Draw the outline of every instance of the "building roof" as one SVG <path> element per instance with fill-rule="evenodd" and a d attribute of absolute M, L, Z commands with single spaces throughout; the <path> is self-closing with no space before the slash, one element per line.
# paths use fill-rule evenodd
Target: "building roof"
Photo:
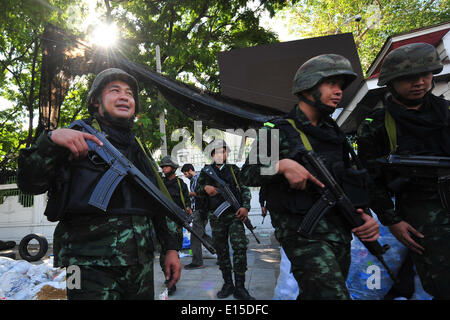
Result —
<path fill-rule="evenodd" d="M 369 68 L 367 74 L 369 79 L 378 78 L 382 63 L 386 55 L 393 50 L 410 43 L 416 43 L 421 42 L 430 44 L 437 47 L 444 36 L 446 34 L 450 31 L 450 22 L 447 22 L 436 25 L 413 30 L 408 32 L 397 34 L 388 38 Z"/>
<path fill-rule="evenodd" d="M 448 81 L 450 78 L 450 62 L 448 59 L 450 52 L 450 21 L 436 25 L 422 28 L 394 35 L 388 38 L 376 57 L 368 70 L 366 79 L 361 82 L 358 90 L 351 100 L 338 117 L 336 121 L 343 131 L 347 133 L 352 133 L 356 131 L 360 123 L 370 111 L 374 109 L 383 98 L 387 91 L 386 87 L 379 87 L 377 84 L 379 73 L 384 59 L 388 53 L 397 48 L 410 43 L 414 43 L 423 42 L 431 44 L 436 47 L 444 63 L 444 67 L 443 71 L 434 77 L 435 81 Z"/>

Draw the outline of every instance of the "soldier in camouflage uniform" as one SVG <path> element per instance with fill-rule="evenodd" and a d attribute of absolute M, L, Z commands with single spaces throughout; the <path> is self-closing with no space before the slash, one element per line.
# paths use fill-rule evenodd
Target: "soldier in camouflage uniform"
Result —
<path fill-rule="evenodd" d="M 252 300 L 254 299 L 248 292 L 245 287 L 245 273 L 247 269 L 247 258 L 246 254 L 248 243 L 243 223 L 247 218 L 250 207 L 251 194 L 249 188 L 244 185 L 240 182 L 238 177 L 240 169 L 235 165 L 227 164 L 226 159 L 229 149 L 223 140 L 217 139 L 208 146 L 214 161 L 211 166 L 218 176 L 228 184 L 238 200 L 240 200 L 242 207 L 236 212 L 230 207 L 218 217 L 213 214 L 214 210 L 225 200 L 217 191 L 218 183 L 209 176 L 203 171 L 201 171 L 195 191 L 198 197 L 207 197 L 209 205 L 208 217 L 212 228 L 212 236 L 214 247 L 217 251 L 218 263 L 223 276 L 224 282 L 222 289 L 218 292 L 217 297 L 221 299 L 225 298 L 232 294 L 236 299 L 243 300 Z M 228 241 L 230 241 L 233 251 L 233 266 L 231 263 Z M 235 283 L 233 286 L 232 273 L 234 269 Z"/>
<path fill-rule="evenodd" d="M 154 210 L 157 205 L 136 186 L 132 182 L 125 179 L 119 184 L 112 197 L 106 213 L 88 204 L 89 199 L 99 179 L 109 167 L 93 154 L 89 153 L 86 138 L 100 145 L 101 143 L 95 136 L 73 129 L 64 128 L 48 132 L 44 132 L 30 148 L 21 150 L 19 160 L 18 185 L 25 193 L 36 194 L 50 192 L 45 214 L 50 221 L 59 221 L 54 232 L 54 267 L 66 267 L 76 264 L 81 270 L 81 288 L 67 288 L 68 299 L 154 299 L 153 268 L 153 246 L 151 234 L 153 225 L 166 250 L 166 279 L 173 272 L 171 286 L 180 278 L 181 264 L 178 257 L 179 246 L 177 242 L 175 224 Z M 88 97 L 88 108 L 92 117 L 84 121 L 106 133 L 111 143 L 129 159 L 152 181 L 158 185 L 163 185 L 157 172 L 157 167 L 148 151 L 141 147 L 131 131 L 131 127 L 139 107 L 138 100 L 138 84 L 134 77 L 120 69 L 110 68 L 99 73 L 94 81 Z"/>
<path fill-rule="evenodd" d="M 291 263 L 291 270 L 300 288 L 299 299 L 351 299 L 346 285 L 351 259 L 350 248 L 353 233 L 365 241 L 377 240 L 379 233 L 379 226 L 373 218 L 358 209 L 365 223 L 361 226 L 352 230 L 334 208 L 320 219 L 310 239 L 299 234 L 297 230 L 305 215 L 319 197 L 317 189 L 324 186 L 302 164 L 301 159 L 297 158 L 297 149 L 301 147 L 314 150 L 322 159 L 330 172 L 344 163 L 345 155 L 344 150 L 345 136 L 339 129 L 329 115 L 334 112 L 342 98 L 342 92 L 356 77 L 348 60 L 340 55 L 326 54 L 311 58 L 299 68 L 294 78 L 292 91 L 299 99 L 299 103 L 283 118 L 270 120 L 261 130 L 268 130 L 267 136 L 272 141 L 267 141 L 268 155 L 278 151 L 271 148 L 274 138 L 279 146 L 279 161 L 272 165 L 275 174 L 268 174 L 261 170 L 271 166 L 262 160 L 257 148 L 263 141 L 256 140 L 241 172 L 241 181 L 248 186 L 264 186 L 266 205 L 271 214 L 271 219 L 275 234 Z M 256 163 L 251 163 L 251 155 L 258 154 Z"/>
<path fill-rule="evenodd" d="M 392 191 L 387 188 L 392 179 L 376 160 L 392 153 L 413 155 L 450 156 L 450 141 L 449 110 L 450 102 L 431 93 L 433 86 L 433 75 L 442 71 L 443 67 L 436 49 L 432 45 L 424 43 L 414 43 L 397 48 L 387 55 L 382 66 L 378 82 L 379 86 L 386 85 L 390 95 L 387 99 L 384 108 L 373 111 L 361 124 L 358 130 L 358 148 L 361 159 L 369 170 L 373 181 L 371 192 L 371 207 L 383 224 L 387 226 L 397 239 L 412 251 L 412 257 L 425 290 L 436 299 L 450 299 L 450 216 L 443 208 L 438 193 L 436 179 L 411 177 L 409 183 L 401 190 Z M 391 199 L 391 195 L 395 195 L 395 206 Z"/>

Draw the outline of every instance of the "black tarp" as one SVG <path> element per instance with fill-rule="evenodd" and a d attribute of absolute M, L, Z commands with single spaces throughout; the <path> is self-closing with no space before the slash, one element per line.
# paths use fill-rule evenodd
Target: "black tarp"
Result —
<path fill-rule="evenodd" d="M 115 67 L 122 68 L 137 78 L 140 84 L 155 85 L 169 103 L 187 115 L 191 119 L 203 121 L 208 126 L 221 129 L 236 128 L 246 129 L 260 127 L 262 123 L 275 116 L 283 114 L 281 111 L 264 106 L 224 96 L 219 94 L 203 91 L 193 86 L 171 79 L 152 70 L 146 66 L 130 61 L 118 51 L 104 51 L 96 50 L 62 30 L 50 25 L 46 27 L 42 37 L 44 52 L 43 50 L 42 77 L 40 95 L 40 127 L 38 131 L 56 127 L 60 108 L 68 87 L 68 83 L 77 75 L 91 73 L 95 74 L 106 68 Z"/>
<path fill-rule="evenodd" d="M 194 86 L 170 79 L 139 64 L 130 61 L 122 56 L 118 56 L 116 66 L 120 67 L 136 77 L 139 82 L 155 85 L 167 100 L 171 104 L 194 120 L 200 120 L 209 126 L 221 129 L 236 128 L 246 129 L 250 127 L 260 127 L 262 123 L 275 116 L 283 114 L 281 111 L 272 109 L 262 105 L 255 104 L 214 93 L 203 91 Z"/>

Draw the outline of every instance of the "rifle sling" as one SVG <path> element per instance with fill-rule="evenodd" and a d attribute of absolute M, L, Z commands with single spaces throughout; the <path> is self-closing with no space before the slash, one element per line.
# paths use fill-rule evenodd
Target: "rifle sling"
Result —
<path fill-rule="evenodd" d="M 179 187 L 179 191 L 181 199 L 183 206 L 183 208 L 186 210 L 187 209 L 184 197 L 182 190 L 181 183 L 179 178 L 175 178 L 177 179 L 177 182 Z"/>
<path fill-rule="evenodd" d="M 390 153 L 394 153 L 397 148 L 397 133 L 396 124 L 394 119 L 387 109 L 385 111 L 385 127 L 388 135 L 390 147 Z"/>
<path fill-rule="evenodd" d="M 154 171 L 158 186 L 158 187 L 162 193 L 163 192 L 165 196 L 166 196 L 173 201 L 173 200 L 170 195 L 167 188 L 159 174 L 158 170 L 157 170 L 155 165 L 152 160 L 148 155 L 144 146 L 138 137 L 135 137 L 136 140 L 143 151 L 153 171 Z"/>

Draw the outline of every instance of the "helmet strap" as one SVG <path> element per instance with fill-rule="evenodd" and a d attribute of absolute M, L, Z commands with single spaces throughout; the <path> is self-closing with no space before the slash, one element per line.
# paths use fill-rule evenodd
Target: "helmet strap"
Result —
<path fill-rule="evenodd" d="M 430 95 L 435 86 L 434 80 L 433 79 L 431 88 L 426 93 L 422 98 L 416 99 L 409 99 L 405 98 L 398 93 L 390 81 L 387 85 L 387 88 L 394 98 L 406 106 L 413 107 L 413 106 L 417 106 L 423 104 L 427 96 Z"/>
<path fill-rule="evenodd" d="M 176 168 L 170 166 L 171 170 L 171 171 L 166 174 L 165 175 L 166 178 L 169 178 L 173 176 L 174 174 L 175 176 Z"/>
<path fill-rule="evenodd" d="M 321 95 L 320 91 L 316 88 L 312 91 L 312 96 L 314 97 L 315 101 L 310 100 L 305 97 L 301 94 L 298 94 L 299 99 L 309 105 L 317 109 L 319 112 L 321 116 L 328 116 L 332 114 L 336 109 L 336 108 L 330 106 L 323 103 L 322 103 L 321 99 Z"/>
<path fill-rule="evenodd" d="M 113 126 L 114 126 L 126 129 L 131 129 L 133 126 L 135 118 L 135 114 L 131 119 L 118 118 L 111 115 L 105 108 L 101 99 L 98 99 L 99 107 L 100 108 L 102 108 L 103 113 L 103 117 L 98 113 L 100 112 L 95 112 L 95 116 L 101 117 L 105 121 L 109 123 Z"/>

